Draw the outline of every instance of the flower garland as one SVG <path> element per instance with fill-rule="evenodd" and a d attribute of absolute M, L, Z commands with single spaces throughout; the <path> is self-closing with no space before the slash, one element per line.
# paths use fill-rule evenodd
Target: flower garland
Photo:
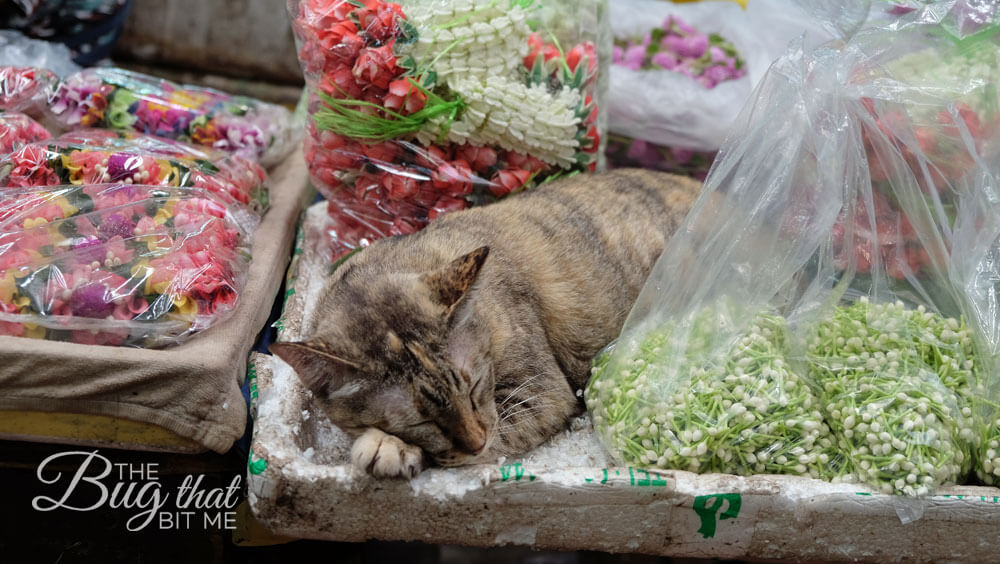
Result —
<path fill-rule="evenodd" d="M 283 107 L 242 96 L 234 96 L 211 89 L 180 85 L 166 80 L 118 68 L 87 68 L 57 83 L 48 109 L 56 120 L 66 128 L 87 127 L 103 127 L 125 132 L 134 132 L 183 141 L 249 157 L 270 164 L 277 162 L 291 150 L 290 134 L 291 120 L 290 112 Z"/>
<path fill-rule="evenodd" d="M 594 168 L 600 143 L 596 94 L 597 55 L 593 42 L 578 39 L 566 53 L 555 40 L 532 19 L 542 1 L 476 0 L 442 3 L 407 2 L 401 5 L 379 0 L 302 0 L 290 3 L 293 26 L 300 44 L 299 58 L 312 90 L 305 150 L 312 178 L 329 203 L 337 256 L 381 236 L 417 231 L 441 213 L 491 201 L 560 174 Z"/>
<path fill-rule="evenodd" d="M 81 344 L 157 346 L 174 343 L 225 318 L 235 307 L 248 264 L 247 235 L 215 194 L 205 190 L 118 183 L 5 190 L 0 199 L 0 334 L 70 341 Z"/>

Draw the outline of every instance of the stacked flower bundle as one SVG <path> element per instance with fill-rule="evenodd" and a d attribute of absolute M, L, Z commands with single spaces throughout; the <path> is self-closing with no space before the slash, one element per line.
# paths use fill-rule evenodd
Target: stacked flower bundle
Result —
<path fill-rule="evenodd" d="M 217 199 L 253 224 L 266 204 L 265 171 L 254 162 L 238 157 L 169 140 L 139 135 L 127 137 L 105 130 L 80 130 L 49 140 L 30 143 L 7 156 L 0 165 L 0 187 L 33 187 L 65 184 L 80 185 L 120 182 L 134 184 L 199 188 L 215 195 Z"/>
<path fill-rule="evenodd" d="M 27 115 L 17 112 L 0 113 L 0 154 L 10 153 L 27 143 L 47 139 L 51 136 L 46 129 Z"/>
<path fill-rule="evenodd" d="M 0 66 L 0 110 L 7 111 L 27 111 L 39 108 L 46 103 L 46 98 L 49 87 L 56 81 L 55 75 L 48 70 L 31 67 Z"/>
<path fill-rule="evenodd" d="M 379 0 L 290 0 L 289 9 L 300 46 L 299 57 L 312 93 L 305 153 L 314 182 L 329 200 L 337 255 L 377 237 L 416 231 L 442 213 L 501 198 L 549 178 L 574 171 L 591 170 L 596 166 L 600 142 L 597 102 L 598 59 L 595 42 L 599 1 L 567 2 L 560 0 L 481 0 L 405 2 L 400 5 Z"/>
<path fill-rule="evenodd" d="M 211 89 L 181 85 L 159 78 L 117 68 L 88 68 L 67 77 L 55 86 L 48 110 L 63 128 L 96 127 L 157 136 L 201 145 L 258 160 L 267 167 L 279 161 L 292 149 L 290 112 L 283 107 L 242 96 L 234 96 Z"/>
<path fill-rule="evenodd" d="M 249 261 L 245 247 L 248 235 L 227 212 L 226 204 L 208 190 L 117 183 L 4 190 L 0 199 L 0 334 L 68 341 L 84 344 L 152 346 L 171 344 L 222 319 L 234 309 Z"/>

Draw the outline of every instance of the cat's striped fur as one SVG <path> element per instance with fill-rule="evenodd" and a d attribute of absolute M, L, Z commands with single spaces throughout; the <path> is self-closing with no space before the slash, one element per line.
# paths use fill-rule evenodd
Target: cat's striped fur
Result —
<path fill-rule="evenodd" d="M 464 464 L 525 452 L 560 431 L 583 407 L 576 392 L 586 385 L 592 356 L 616 337 L 654 262 L 694 201 L 701 184 L 686 178 L 648 171 L 630 170 L 571 177 L 492 205 L 445 215 L 417 234 L 380 240 L 352 257 L 333 273 L 316 312 L 318 321 L 307 342 L 273 345 L 272 351 L 293 365 L 333 423 L 358 435 L 353 450 L 354 463 L 380 476 L 414 476 L 426 461 L 446 466 Z"/>

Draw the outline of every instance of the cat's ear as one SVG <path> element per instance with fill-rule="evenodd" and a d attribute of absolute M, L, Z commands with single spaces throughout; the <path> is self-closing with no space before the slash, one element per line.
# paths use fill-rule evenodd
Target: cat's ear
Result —
<path fill-rule="evenodd" d="M 270 352 L 290 365 L 309 390 L 321 397 L 327 397 L 338 392 L 358 378 L 358 366 L 331 353 L 322 343 L 308 342 L 281 342 L 272 344 L 268 347 Z"/>
<path fill-rule="evenodd" d="M 454 260 L 442 269 L 423 275 L 423 280 L 429 287 L 435 300 L 450 310 L 464 297 L 475 282 L 490 251 L 489 247 L 483 246 Z"/>

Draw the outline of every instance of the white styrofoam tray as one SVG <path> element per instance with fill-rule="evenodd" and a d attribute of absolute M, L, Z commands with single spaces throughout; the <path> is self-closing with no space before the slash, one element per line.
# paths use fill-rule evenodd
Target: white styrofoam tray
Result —
<path fill-rule="evenodd" d="M 845 562 L 1000 562 L 1000 489 L 968 486 L 948 488 L 931 497 L 919 500 L 876 494 L 864 487 L 786 476 L 698 475 L 682 471 L 649 472 L 612 465 L 604 453 L 585 416 L 575 421 L 572 428 L 520 459 L 453 469 L 428 469 L 413 480 L 377 480 L 353 469 L 349 461 L 350 439 L 317 410 L 290 367 L 277 358 L 255 356 L 257 403 L 248 497 L 255 516 L 275 533 L 297 537 L 344 541 L 401 540 L 478 546 L 527 545 L 541 549 L 631 552 L 671 556 Z M 300 245 L 280 333 L 282 340 L 297 339 L 320 289 L 329 261 L 306 244 Z M 310 208 L 304 230 L 307 242 L 321 232 L 325 203 Z"/>

